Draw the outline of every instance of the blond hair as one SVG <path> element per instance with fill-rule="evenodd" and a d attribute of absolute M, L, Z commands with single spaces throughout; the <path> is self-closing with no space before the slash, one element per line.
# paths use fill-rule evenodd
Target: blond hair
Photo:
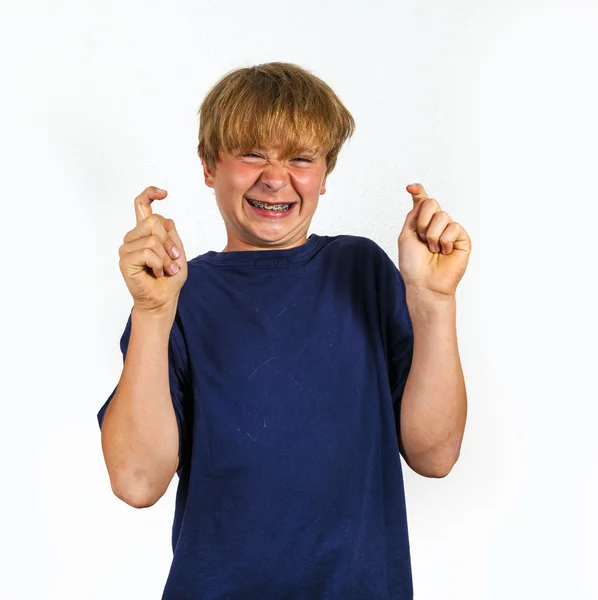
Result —
<path fill-rule="evenodd" d="M 294 63 L 271 62 L 255 66 L 233 70 L 220 79 L 207 94 L 199 109 L 200 119 L 198 153 L 212 169 L 216 167 L 220 150 L 229 153 L 239 150 L 277 147 L 285 160 L 308 150 L 326 156 L 327 175 L 334 169 L 338 155 L 345 141 L 353 134 L 355 126 L 354 119 L 331 88 L 322 80 Z"/>

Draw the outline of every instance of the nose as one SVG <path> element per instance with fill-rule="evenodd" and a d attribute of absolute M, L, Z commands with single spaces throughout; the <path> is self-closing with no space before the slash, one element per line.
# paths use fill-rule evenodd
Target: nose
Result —
<path fill-rule="evenodd" d="M 260 177 L 260 181 L 267 190 L 274 193 L 285 187 L 289 181 L 289 175 L 284 165 L 277 161 L 271 162 L 269 161 L 264 168 Z"/>

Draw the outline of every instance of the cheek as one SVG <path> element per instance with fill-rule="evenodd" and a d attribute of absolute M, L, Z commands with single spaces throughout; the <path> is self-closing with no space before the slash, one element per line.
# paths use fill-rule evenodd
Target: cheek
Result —
<path fill-rule="evenodd" d="M 228 178 L 224 181 L 219 182 L 221 186 L 220 190 L 232 199 L 237 197 L 239 195 L 243 195 L 251 188 L 255 181 L 255 178 L 248 177 L 244 177 L 239 174 L 236 174 Z"/>
<path fill-rule="evenodd" d="M 298 192 L 305 194 L 319 194 L 320 189 L 323 178 L 319 173 L 308 172 L 304 173 L 299 172 L 294 174 L 293 179 L 293 183 Z"/>
<path fill-rule="evenodd" d="M 254 168 L 250 166 L 240 166 L 235 172 L 231 180 L 231 187 L 244 193 L 256 184 L 260 176 L 260 170 Z"/>

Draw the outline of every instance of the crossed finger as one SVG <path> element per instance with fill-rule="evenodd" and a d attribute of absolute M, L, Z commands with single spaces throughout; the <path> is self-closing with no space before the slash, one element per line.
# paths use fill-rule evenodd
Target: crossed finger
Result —
<path fill-rule="evenodd" d="M 159 200 L 164 199 L 167 195 L 166 190 L 163 190 L 154 186 L 150 186 L 135 198 L 134 202 L 137 224 L 153 214 L 152 213 L 151 203 L 155 200 Z"/>
<path fill-rule="evenodd" d="M 448 214 L 442 210 L 437 200 L 429 197 L 421 184 L 409 184 L 406 189 L 412 196 L 414 204 L 412 215 L 407 224 L 410 230 L 418 235 L 421 241 L 428 245 L 431 252 L 436 253 L 450 254 L 455 248 L 467 250 L 471 247 L 469 237 L 460 224 L 454 222 Z"/>

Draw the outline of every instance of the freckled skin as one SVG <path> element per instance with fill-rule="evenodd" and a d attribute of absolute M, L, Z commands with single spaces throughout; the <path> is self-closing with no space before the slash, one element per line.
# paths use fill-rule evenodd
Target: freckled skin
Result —
<path fill-rule="evenodd" d="M 305 160 L 309 155 L 303 154 L 284 161 L 278 159 L 278 151 L 274 149 L 255 150 L 255 154 L 244 155 L 239 152 L 231 154 L 220 152 L 218 163 L 213 171 L 202 158 L 206 186 L 214 188 L 217 204 L 225 224 L 227 235 L 227 245 L 224 251 L 278 249 L 291 248 L 303 244 L 306 240 L 309 227 L 319 201 L 319 196 L 325 193 L 326 175 L 326 161 L 324 156 L 309 157 L 311 162 Z M 260 201 L 272 203 L 298 202 L 289 215 L 279 218 L 265 218 L 258 215 L 244 199 L 245 196 Z"/>

